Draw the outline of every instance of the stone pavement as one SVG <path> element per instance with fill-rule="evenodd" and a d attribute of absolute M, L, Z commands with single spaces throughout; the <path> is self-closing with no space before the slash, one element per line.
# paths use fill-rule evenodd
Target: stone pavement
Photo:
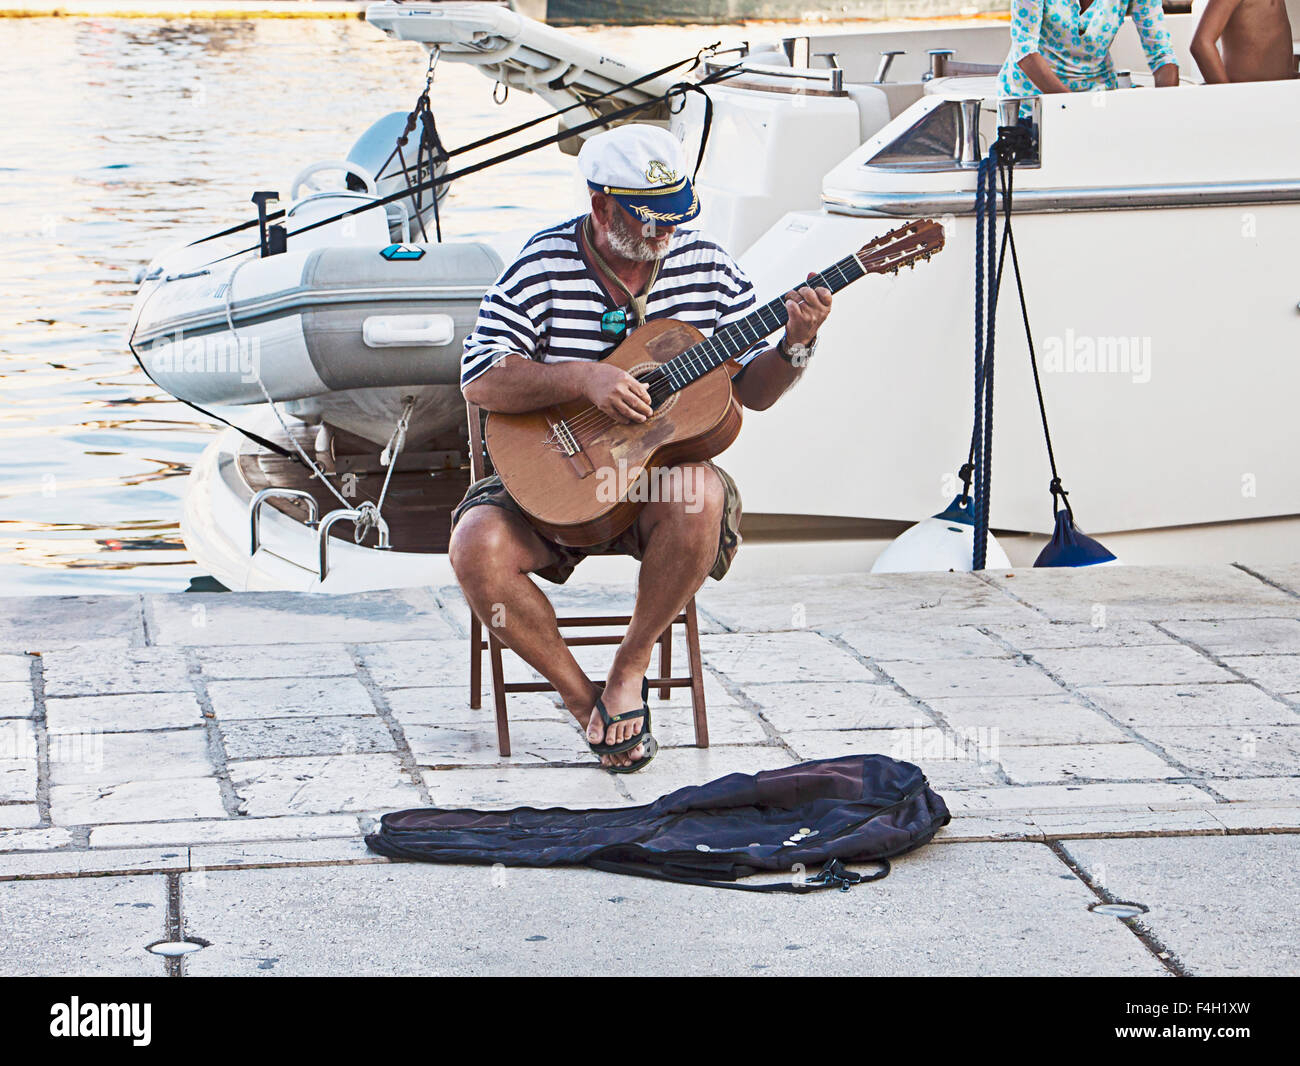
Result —
<path fill-rule="evenodd" d="M 686 699 L 654 704 L 661 755 L 643 774 L 614 777 L 595 768 L 577 726 L 548 695 L 512 697 L 513 758 L 498 758 L 490 711 L 468 709 L 466 610 L 456 589 L 391 591 L 333 598 L 271 593 L 0 599 L 0 974 L 591 973 L 1300 974 L 1296 868 L 1300 858 L 1300 564 L 870 576 L 710 584 L 700 594 L 712 748 L 694 749 Z M 417 805 L 614 805 L 646 802 L 687 783 L 853 752 L 884 752 L 918 763 L 953 810 L 953 824 L 880 883 L 805 898 L 748 896 L 575 870 L 496 870 L 390 863 L 367 853 L 359 837 L 382 811 Z M 565 609 L 626 611 L 630 592 L 577 579 L 573 588 L 548 589 Z M 178 962 L 147 953 L 145 945 L 184 934 L 210 945 Z M 1147 908 L 1138 918 L 1117 918 L 1089 907 L 1119 901 Z M 609 649 L 585 649 L 595 677 Z M 507 655 L 512 677 L 530 673 Z"/>

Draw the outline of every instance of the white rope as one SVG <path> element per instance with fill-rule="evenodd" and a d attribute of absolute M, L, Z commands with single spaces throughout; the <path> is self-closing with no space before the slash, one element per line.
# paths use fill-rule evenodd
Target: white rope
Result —
<path fill-rule="evenodd" d="M 289 441 L 317 480 L 321 482 L 346 509 L 360 511 L 360 516 L 354 523 L 354 542 L 360 544 L 370 529 L 376 527 L 392 471 L 391 461 L 378 504 L 368 501 L 355 502 L 344 497 L 328 479 L 328 475 L 302 447 L 282 416 L 260 376 L 260 361 L 254 361 L 254 379 Z M 225 316 L 230 334 L 238 341 L 232 310 L 234 282 L 239 270 L 252 259 L 245 259 L 236 264 L 229 278 L 224 299 Z M 400 451 L 405 439 L 410 414 L 415 401 L 411 396 L 384 453 L 401 437 L 395 451 Z"/>

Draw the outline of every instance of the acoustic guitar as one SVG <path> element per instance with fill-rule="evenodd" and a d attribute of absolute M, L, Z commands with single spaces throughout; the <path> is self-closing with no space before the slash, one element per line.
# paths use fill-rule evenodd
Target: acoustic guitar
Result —
<path fill-rule="evenodd" d="M 486 447 L 507 491 L 543 535 L 564 546 L 589 547 L 613 539 L 630 526 L 646 502 L 672 483 L 672 464 L 709 459 L 725 450 L 739 434 L 743 414 L 730 380 L 739 369 L 733 358 L 782 327 L 788 318 L 784 297 L 777 297 L 734 324 L 706 338 L 692 325 L 669 319 L 651 320 L 627 337 L 604 361 L 625 369 L 648 387 L 654 413 L 645 423 L 621 424 L 583 399 L 523 414 L 489 413 L 485 430 Z M 893 273 L 941 250 L 945 236 L 939 223 L 922 219 L 880 236 L 799 286 L 825 287 L 835 293 L 867 274 Z"/>

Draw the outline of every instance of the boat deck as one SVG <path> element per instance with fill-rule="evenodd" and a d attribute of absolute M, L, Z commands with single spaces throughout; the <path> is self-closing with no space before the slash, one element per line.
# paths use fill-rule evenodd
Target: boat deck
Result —
<path fill-rule="evenodd" d="M 390 528 L 391 547 L 398 551 L 424 553 L 446 553 L 448 544 L 451 511 L 463 496 L 470 482 L 468 467 L 441 469 L 403 469 L 403 457 L 399 454 L 382 513 Z M 239 454 L 239 471 L 251 494 L 268 487 L 291 488 L 311 492 L 323 516 L 343 505 L 301 462 L 279 456 L 250 442 Z M 339 473 L 330 479 L 355 505 L 365 501 L 377 503 L 384 484 L 384 471 L 373 472 Z M 305 508 L 292 500 L 272 499 L 267 504 L 296 519 L 305 518 Z M 313 454 L 314 430 L 305 426 L 294 435 L 308 454 Z M 331 529 L 331 535 L 339 539 L 352 540 L 352 524 L 342 520 Z M 289 440 L 279 428 L 270 438 L 288 448 Z"/>

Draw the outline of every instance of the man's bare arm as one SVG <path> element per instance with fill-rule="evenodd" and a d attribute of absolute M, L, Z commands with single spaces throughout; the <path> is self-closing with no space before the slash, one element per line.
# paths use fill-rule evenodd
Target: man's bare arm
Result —
<path fill-rule="evenodd" d="M 652 413 L 649 394 L 641 383 L 620 368 L 605 363 L 574 360 L 545 364 L 513 353 L 463 387 L 463 394 L 468 401 L 486 410 L 507 413 L 522 413 L 583 398 L 621 423 L 642 422 Z"/>
<path fill-rule="evenodd" d="M 1242 0 L 1210 0 L 1200 18 L 1189 48 L 1206 84 L 1223 84 L 1230 80 L 1218 48 L 1217 43 Z"/>

